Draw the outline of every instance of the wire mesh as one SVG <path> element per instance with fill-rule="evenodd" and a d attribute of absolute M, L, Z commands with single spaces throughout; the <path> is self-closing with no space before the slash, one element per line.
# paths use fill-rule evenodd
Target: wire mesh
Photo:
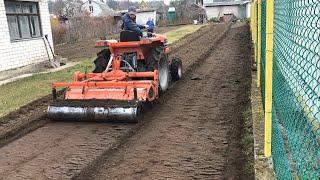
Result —
<path fill-rule="evenodd" d="M 283 133 L 282 128 L 279 123 L 277 118 L 276 118 L 275 114 L 273 114 L 272 121 L 272 147 L 273 165 L 277 179 L 282 180 L 288 180 L 293 179 L 292 175 L 294 171 L 290 168 L 289 158 L 286 150 L 286 146 L 284 140 L 285 138 Z"/>
<path fill-rule="evenodd" d="M 273 103 L 272 148 L 272 156 L 274 164 L 274 168 L 278 179 L 291 179 L 296 176 L 302 179 L 318 179 L 320 176 L 320 0 L 274 0 L 274 47 L 273 51 L 274 55 L 273 60 Z M 264 100 L 265 76 L 266 18 L 267 14 L 266 7 L 266 1 L 262 0 L 261 10 L 261 84 L 262 92 Z"/>

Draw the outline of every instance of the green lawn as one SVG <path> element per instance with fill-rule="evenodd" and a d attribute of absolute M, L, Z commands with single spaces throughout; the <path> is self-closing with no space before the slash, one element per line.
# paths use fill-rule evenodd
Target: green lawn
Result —
<path fill-rule="evenodd" d="M 169 43 L 173 43 L 178 40 L 185 36 L 186 35 L 194 32 L 201 28 L 201 27 L 205 25 L 184 25 L 177 29 L 170 31 L 166 33 L 164 34 L 166 34 L 169 41 Z"/>
<path fill-rule="evenodd" d="M 51 88 L 50 86 L 52 82 L 59 81 L 72 81 L 73 73 L 78 70 L 84 72 L 87 65 L 89 71 L 93 68 L 92 64 L 90 60 L 86 60 L 82 63 L 74 66 L 63 70 L 51 73 L 43 74 L 37 74 L 30 77 L 24 78 L 10 83 L 0 86 L 0 100 L 1 104 L 0 109 L 0 117 L 32 101 L 51 93 Z"/>
<path fill-rule="evenodd" d="M 63 70 L 51 73 L 34 75 L 30 77 L 24 78 L 17 81 L 13 82 L 0 86 L 0 103 L 1 101 L 0 110 L 0 117 L 5 115 L 32 101 L 51 93 L 51 89 L 50 85 L 52 82 L 63 81 L 71 81 L 75 71 L 80 71 L 85 72 L 86 66 L 89 73 L 93 68 L 92 60 L 87 59 L 81 63 L 72 67 L 67 68 Z M 192 33 L 199 29 L 202 25 L 186 25 L 174 30 L 167 32 L 166 34 L 168 38 L 171 43 L 176 41 L 188 34 Z"/>

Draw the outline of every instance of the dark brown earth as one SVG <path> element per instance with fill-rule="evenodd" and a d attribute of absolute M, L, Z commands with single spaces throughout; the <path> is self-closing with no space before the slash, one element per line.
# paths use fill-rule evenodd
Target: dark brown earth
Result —
<path fill-rule="evenodd" d="M 252 173 L 244 170 L 247 158 L 243 151 L 241 142 L 243 130 L 242 112 L 248 102 L 248 94 L 250 90 L 250 42 L 248 26 L 244 25 L 235 26 L 228 32 L 229 24 L 215 25 L 211 25 L 189 36 L 175 44 L 171 56 L 177 56 L 183 59 L 185 69 L 184 73 L 185 77 L 174 85 L 159 101 L 157 105 L 146 113 L 139 124 L 123 124 L 63 122 L 55 122 L 49 123 L 0 148 L 0 179 L 68 179 L 73 177 L 83 179 L 188 179 L 253 179 Z M 46 110 L 41 108 L 38 112 Z M 45 119 L 39 116 L 40 120 Z M 47 104 L 45 100 L 42 104 Z"/>
<path fill-rule="evenodd" d="M 25 134 L 49 122 L 49 119 L 45 119 L 46 109 L 48 107 L 49 103 L 52 99 L 50 94 L 50 96 L 46 96 L 37 100 L 34 101 L 20 108 L 16 111 L 14 111 L 5 116 L 0 118 L 0 147 L 13 140 L 20 137 L 20 136 Z"/>
<path fill-rule="evenodd" d="M 34 101 L 20 108 L 16 111 L 12 112 L 5 116 L 0 118 L 0 147 L 13 140 L 20 137 L 25 134 L 49 122 L 49 119 L 45 118 L 46 110 L 51 101 L 52 97 L 53 96 L 49 95 Z M 96 53 L 100 50 L 94 47 L 94 46 L 96 39 L 85 40 L 71 44 L 66 44 L 60 45 L 55 47 L 55 51 L 62 56 L 67 58 L 71 61 L 78 61 L 78 58 L 90 58 L 96 55 Z M 186 44 L 191 41 L 197 36 L 201 35 L 203 31 L 202 29 L 208 29 L 209 26 L 204 28 L 203 27 L 199 33 L 194 33 L 189 38 L 188 35 L 178 42 L 173 44 L 174 47 L 182 47 Z M 156 33 L 162 33 L 182 27 L 180 26 L 170 26 L 168 27 L 160 27 L 156 29 Z M 120 35 L 113 35 L 107 38 L 116 38 Z"/>
<path fill-rule="evenodd" d="M 199 63 L 197 67 L 181 81 L 176 84 L 175 88 L 166 95 L 165 102 L 160 105 L 147 114 L 145 118 L 149 120 L 141 127 L 140 131 L 127 140 L 119 149 L 112 154 L 107 154 L 103 159 L 78 175 L 77 179 L 254 179 L 253 172 L 245 172 L 246 158 L 242 150 L 241 138 L 243 131 L 243 120 L 241 114 L 249 100 L 250 82 L 250 44 L 247 27 L 243 26 L 237 27 L 235 26 L 217 48 L 211 53 L 210 57 Z M 194 75 L 198 76 L 198 80 L 191 80 Z"/>
<path fill-rule="evenodd" d="M 30 103 L 20 108 L 19 110 L 12 112 L 6 116 L 0 118 L 0 147 L 9 142 L 49 122 L 49 119 L 45 118 L 46 110 L 52 98 L 50 95 Z M 228 28 L 226 24 L 221 24 L 216 26 L 212 25 L 203 27 L 195 33 L 188 35 L 170 46 L 172 49 L 171 57 L 177 56 L 183 59 L 184 69 L 191 68 L 190 64 L 197 65 L 196 61 L 198 61 L 202 59 L 209 53 L 211 48 L 218 43 L 217 41 L 223 36 Z M 198 38 L 211 31 L 214 31 L 212 35 L 212 42 L 211 46 L 202 46 L 202 40 Z M 199 48 L 195 51 L 189 57 L 188 54 L 189 48 L 187 47 L 191 43 L 195 45 L 191 48 Z M 93 54 L 98 51 L 96 49 L 92 49 L 91 52 Z M 71 47 L 70 53 L 71 55 L 73 49 Z M 177 27 L 170 27 L 172 31 L 172 29 Z"/>

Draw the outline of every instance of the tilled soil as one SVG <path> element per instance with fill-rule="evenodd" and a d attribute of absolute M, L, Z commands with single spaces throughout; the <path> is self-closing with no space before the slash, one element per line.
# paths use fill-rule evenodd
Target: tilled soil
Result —
<path fill-rule="evenodd" d="M 242 151 L 241 141 L 243 121 L 241 113 L 248 102 L 250 87 L 250 44 L 247 27 L 242 26 L 232 29 L 218 47 L 211 53 L 210 57 L 201 62 L 190 74 L 177 84 L 175 89 L 166 96 L 166 102 L 155 108 L 144 118 L 149 120 L 139 132 L 127 140 L 125 144 L 112 154 L 108 154 L 105 158 L 78 175 L 78 179 L 253 179 L 253 172 L 243 172 L 246 165 L 246 157 Z"/>
<path fill-rule="evenodd" d="M 34 101 L 20 108 L 16 111 L 12 112 L 5 116 L 0 118 L 0 147 L 24 134 L 25 134 L 49 122 L 49 121 L 50 120 L 45 118 L 46 110 L 53 96 L 49 95 Z"/>
<path fill-rule="evenodd" d="M 178 179 L 210 179 L 233 178 L 238 179 L 250 177 L 243 170 L 246 158 L 242 151 L 241 139 L 242 133 L 242 120 L 241 116 L 244 105 L 248 100 L 248 94 L 250 82 L 250 41 L 248 28 L 244 25 L 230 30 L 225 39 L 221 41 L 229 28 L 228 24 L 209 26 L 178 42 L 181 47 L 170 53 L 183 59 L 186 77 L 172 87 L 153 109 L 147 112 L 139 124 L 114 124 L 98 123 L 58 122 L 50 123 L 0 148 L 0 179 L 66 179 L 74 177 L 89 179 L 93 178 L 100 179 L 134 179 L 138 178 L 153 179 L 169 178 Z"/>
<path fill-rule="evenodd" d="M 19 110 L 12 112 L 6 116 L 0 118 L 0 147 L 9 142 L 49 122 L 49 119 L 45 118 L 46 110 L 52 98 L 50 95 L 30 103 L 20 108 Z M 221 24 L 216 26 L 212 25 L 206 26 L 202 28 L 196 32 L 186 36 L 179 41 L 171 45 L 172 51 L 170 55 L 171 58 L 177 56 L 183 59 L 184 73 L 186 68 L 190 69 L 192 63 L 193 65 L 197 64 L 196 62 L 204 58 L 206 54 L 208 54 L 213 46 L 218 43 L 217 41 L 224 35 L 228 28 L 228 24 Z M 211 35 L 212 41 L 211 45 L 202 46 L 202 40 L 198 38 L 204 35 L 202 34 L 207 34 L 211 31 Z M 199 48 L 195 52 L 199 53 L 194 53 L 187 55 L 188 52 L 183 51 L 190 43 L 194 44 L 192 48 Z M 177 28 L 175 27 L 169 27 L 172 28 Z M 209 37 L 208 35 L 204 37 Z"/>

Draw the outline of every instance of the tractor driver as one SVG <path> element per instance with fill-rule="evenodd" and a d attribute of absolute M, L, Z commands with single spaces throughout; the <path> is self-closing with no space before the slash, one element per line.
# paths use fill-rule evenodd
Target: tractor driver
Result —
<path fill-rule="evenodd" d="M 128 9 L 128 13 L 126 13 L 123 17 L 123 30 L 127 30 L 136 32 L 140 36 L 144 35 L 141 29 L 147 28 L 143 25 L 138 25 L 136 22 L 136 12 L 137 12 L 135 7 L 134 6 L 130 6 Z"/>

